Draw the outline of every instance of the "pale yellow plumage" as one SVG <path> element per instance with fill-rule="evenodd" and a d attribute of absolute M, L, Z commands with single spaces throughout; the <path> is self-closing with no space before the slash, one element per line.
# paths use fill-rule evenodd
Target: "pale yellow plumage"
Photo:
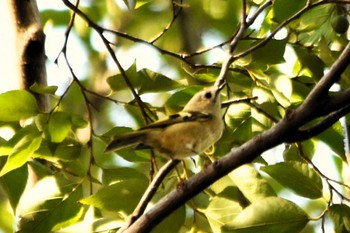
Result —
<path fill-rule="evenodd" d="M 116 150 L 127 147 L 132 145 L 136 145 L 136 149 L 146 148 L 150 148 L 161 154 L 166 155 L 173 159 L 180 159 L 202 153 L 218 140 L 221 136 L 224 127 L 221 114 L 220 92 L 221 88 L 215 86 L 199 92 L 194 95 L 181 112 L 171 115 L 166 118 L 153 123 L 136 131 L 116 136 L 107 147 L 107 152 Z"/>

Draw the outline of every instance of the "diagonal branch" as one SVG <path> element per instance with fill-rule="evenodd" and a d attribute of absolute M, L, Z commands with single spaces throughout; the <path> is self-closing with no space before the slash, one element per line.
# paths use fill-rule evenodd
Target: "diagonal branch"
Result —
<path fill-rule="evenodd" d="M 184 182 L 181 189 L 174 190 L 162 199 L 151 209 L 143 215 L 132 225 L 125 231 L 129 233 L 134 232 L 148 232 L 163 219 L 175 210 L 206 188 L 220 178 L 224 176 L 236 168 L 257 158 L 261 153 L 278 145 L 286 141 L 290 132 L 295 133 L 297 129 L 311 120 L 318 115 L 319 108 L 310 108 L 310 106 L 319 106 L 319 101 L 325 98 L 325 93 L 327 93 L 330 85 L 339 79 L 340 74 L 344 71 L 348 64 L 350 57 L 350 45 L 348 45 L 329 72 L 325 75 L 306 99 L 305 103 L 295 110 L 287 113 L 284 118 L 273 127 L 261 134 L 256 136 L 242 145 L 236 148 L 232 148 L 228 154 L 211 164 L 188 180 Z M 334 116 L 340 117 L 349 111 L 349 104 L 347 103 L 340 107 L 340 113 L 335 112 Z M 330 114 L 330 119 L 334 120 L 333 116 Z"/>
<path fill-rule="evenodd" d="M 137 206 L 134 211 L 128 218 L 126 221 L 125 226 L 119 229 L 118 232 L 123 232 L 133 224 L 144 212 L 147 206 L 147 205 L 152 198 L 156 192 L 159 186 L 172 169 L 181 161 L 178 160 L 169 160 L 158 172 L 154 179 L 152 181 L 143 195 Z"/>

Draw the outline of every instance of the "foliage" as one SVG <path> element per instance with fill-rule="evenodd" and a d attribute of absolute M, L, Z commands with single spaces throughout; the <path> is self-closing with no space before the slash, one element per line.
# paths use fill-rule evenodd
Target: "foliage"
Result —
<path fill-rule="evenodd" d="M 257 100 L 231 104 L 223 111 L 226 127 L 223 135 L 209 156 L 196 157 L 195 164 L 186 158 L 187 172 L 190 177 L 207 166 L 212 158 L 221 158 L 234 148 L 261 134 L 282 120 L 291 109 L 296 109 L 335 62 L 348 42 L 346 35 L 337 33 L 344 28 L 334 29 L 334 20 L 347 15 L 347 1 L 294 1 L 282 0 L 268 1 L 255 0 L 245 1 L 156 1 L 82 1 L 77 8 L 65 0 L 66 9 L 42 9 L 40 13 L 47 33 L 63 26 L 67 29 L 64 43 L 57 45 L 63 48 L 56 61 L 62 66 L 68 66 L 70 82 L 65 86 L 61 81 L 45 88 L 34 84 L 30 91 L 18 90 L 0 94 L 0 128 L 12 131 L 10 137 L 0 137 L 0 214 L 7 217 L 0 221 L 0 231 L 39 232 L 76 232 L 79 228 L 87 232 L 114 232 L 124 225 L 128 215 L 132 214 L 147 187 L 155 169 L 151 163 L 152 152 L 145 150 L 136 151 L 131 148 L 108 154 L 103 152 L 112 136 L 140 127 L 167 114 L 177 112 L 199 90 L 214 83 L 226 58 L 226 49 L 232 49 L 232 63 L 226 74 L 227 87 L 221 97 L 225 100 L 257 96 Z M 250 164 L 242 166 L 218 180 L 171 214 L 152 231 L 159 232 L 314 232 L 326 229 L 330 232 L 350 232 L 349 210 L 350 186 L 345 184 L 348 159 L 344 142 L 348 138 L 345 121 L 339 121 L 310 139 L 285 144 L 274 152 L 274 159 L 264 155 L 257 158 Z M 174 189 L 181 189 L 176 172 L 172 172 L 162 183 L 149 205 L 156 203 Z M 32 93 L 49 94 L 52 107 L 50 112 L 41 112 Z M 88 58 L 88 64 L 75 65 L 72 60 L 82 59 L 71 44 L 72 38 L 79 41 Z M 315 162 L 325 157 L 334 164 L 333 173 L 336 179 L 332 179 Z M 350 70 L 346 69 L 337 83 L 338 90 L 348 90 L 350 82 Z M 156 163 L 160 168 L 168 158 L 156 158 Z M 325 118 L 319 117 L 308 124 L 316 124 Z M 316 150 L 326 144 L 327 152 Z M 236 37 L 238 42 L 230 44 Z M 55 58 L 49 57 L 51 64 Z"/>

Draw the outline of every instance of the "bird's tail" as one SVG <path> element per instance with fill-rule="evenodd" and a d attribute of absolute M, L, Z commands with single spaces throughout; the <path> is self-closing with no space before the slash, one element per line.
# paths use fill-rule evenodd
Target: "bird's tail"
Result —
<path fill-rule="evenodd" d="M 114 137 L 114 138 L 109 144 L 105 150 L 105 152 L 109 152 L 125 148 L 133 145 L 142 143 L 145 138 L 146 131 L 145 133 L 144 129 L 143 131 L 136 131 L 128 133 L 123 134 L 119 136 Z"/>

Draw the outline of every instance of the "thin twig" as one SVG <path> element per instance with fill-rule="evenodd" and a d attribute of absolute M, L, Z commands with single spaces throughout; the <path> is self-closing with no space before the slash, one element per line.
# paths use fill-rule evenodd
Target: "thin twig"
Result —
<path fill-rule="evenodd" d="M 333 179 L 328 178 L 325 174 L 323 174 L 317 166 L 305 155 L 303 149 L 302 150 L 302 145 L 299 141 L 298 143 L 296 143 L 298 149 L 301 156 L 307 163 L 311 165 L 318 174 L 325 179 L 329 187 L 330 192 L 334 191 L 335 192 L 343 199 L 350 201 L 350 198 L 347 197 L 342 194 L 332 185 L 331 186 L 330 181 L 334 182 L 345 187 L 350 188 L 349 186 Z M 332 201 L 332 199 L 330 199 L 329 202 L 330 204 Z"/>
<path fill-rule="evenodd" d="M 170 22 L 168 24 L 163 30 L 163 31 L 158 34 L 155 38 L 149 41 L 150 44 L 153 44 L 163 36 L 173 25 L 175 21 L 182 11 L 183 7 L 182 6 L 183 3 L 182 0 L 180 0 L 180 3 L 178 3 L 174 0 L 172 0 L 172 18 Z"/>
<path fill-rule="evenodd" d="M 124 227 L 120 228 L 118 232 L 120 233 L 124 231 L 130 226 L 132 225 L 134 221 L 138 219 L 144 212 L 148 204 L 151 200 L 160 185 L 164 179 L 169 173 L 180 161 L 181 160 L 170 160 L 164 165 L 163 165 L 156 175 L 147 189 L 144 193 L 133 213 L 129 216 Z"/>

